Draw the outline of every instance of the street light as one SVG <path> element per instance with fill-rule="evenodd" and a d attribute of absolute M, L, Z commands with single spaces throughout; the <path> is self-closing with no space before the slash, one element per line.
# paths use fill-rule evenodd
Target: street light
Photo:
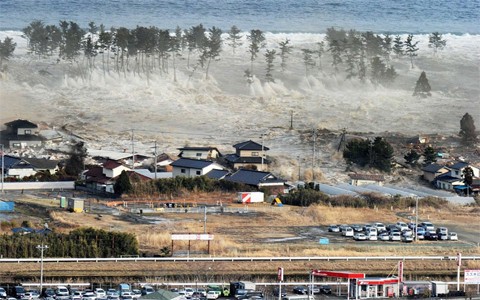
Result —
<path fill-rule="evenodd" d="M 40 278 L 40 294 L 42 293 L 43 287 L 43 264 L 44 250 L 48 249 L 48 245 L 44 245 L 42 241 L 42 245 L 37 245 L 36 249 L 37 249 L 41 251 L 41 261 Z"/>

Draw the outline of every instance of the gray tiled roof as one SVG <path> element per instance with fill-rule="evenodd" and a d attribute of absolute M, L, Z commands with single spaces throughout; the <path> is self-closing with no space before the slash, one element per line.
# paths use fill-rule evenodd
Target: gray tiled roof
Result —
<path fill-rule="evenodd" d="M 423 171 L 431 173 L 435 173 L 441 169 L 445 167 L 444 166 L 432 163 L 422 168 Z"/>
<path fill-rule="evenodd" d="M 211 161 L 205 160 L 201 160 L 185 158 L 181 158 L 170 164 L 172 165 L 170 166 L 177 167 L 182 167 L 196 169 L 202 169 L 214 163 Z"/>
<path fill-rule="evenodd" d="M 225 170 L 222 170 L 214 169 L 212 170 L 206 174 L 205 175 L 210 178 L 213 179 L 222 179 L 227 175 L 229 174 L 229 171 Z"/>
<path fill-rule="evenodd" d="M 468 166 L 469 164 L 465 162 L 457 162 L 449 168 L 457 170 L 459 170 Z"/>
<path fill-rule="evenodd" d="M 283 180 L 278 178 L 269 172 L 256 171 L 254 170 L 241 169 L 226 177 L 225 176 L 225 180 L 252 185 L 258 186 L 258 185 L 263 183 L 267 183 L 286 182 Z"/>
<path fill-rule="evenodd" d="M 238 150 L 257 150 L 261 151 L 262 149 L 262 145 L 251 140 L 243 142 L 239 143 L 238 143 L 232 146 Z M 264 145 L 263 146 L 263 150 L 266 151 L 270 149 Z"/>
<path fill-rule="evenodd" d="M 7 123 L 4 124 L 8 127 L 17 128 L 37 128 L 39 127 L 35 124 L 27 120 L 18 119 Z"/>

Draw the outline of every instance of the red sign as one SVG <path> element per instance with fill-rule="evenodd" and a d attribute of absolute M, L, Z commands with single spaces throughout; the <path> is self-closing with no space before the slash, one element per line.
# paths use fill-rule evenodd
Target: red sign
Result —
<path fill-rule="evenodd" d="M 403 270 L 404 264 L 403 266 L 403 261 L 399 261 L 398 264 L 398 280 L 399 282 L 403 282 Z"/>
<path fill-rule="evenodd" d="M 279 281 L 284 281 L 284 270 L 281 266 L 280 268 L 279 266 L 277 274 L 278 280 Z"/>

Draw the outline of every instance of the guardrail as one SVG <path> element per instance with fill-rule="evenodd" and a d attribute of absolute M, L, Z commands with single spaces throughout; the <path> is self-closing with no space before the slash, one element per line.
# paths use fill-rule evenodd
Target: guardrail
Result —
<path fill-rule="evenodd" d="M 108 258 L 43 258 L 43 263 L 66 263 L 70 262 L 74 263 L 87 262 L 244 262 L 249 261 L 253 262 L 298 261 L 400 261 L 423 261 L 427 260 L 434 261 L 455 261 L 457 256 L 376 256 L 361 256 L 357 257 L 130 257 Z M 1 258 L 0 263 L 40 263 L 41 258 Z M 480 256 L 462 256 L 462 260 L 480 260 Z"/>

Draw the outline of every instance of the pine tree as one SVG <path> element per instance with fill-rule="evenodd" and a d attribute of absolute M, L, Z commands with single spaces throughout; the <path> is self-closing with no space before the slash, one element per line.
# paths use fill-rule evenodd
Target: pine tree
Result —
<path fill-rule="evenodd" d="M 0 69 L 3 64 L 4 59 L 5 60 L 8 60 L 12 55 L 15 49 L 16 45 L 16 43 L 14 43 L 12 38 L 8 37 L 6 37 L 3 42 L 0 39 Z"/>
<path fill-rule="evenodd" d="M 266 50 L 265 57 L 266 62 L 267 64 L 266 69 L 266 73 L 265 77 L 267 82 L 274 82 L 274 79 L 272 74 L 273 68 L 273 62 L 275 58 L 276 52 L 275 50 Z"/>
<path fill-rule="evenodd" d="M 417 81 L 414 91 L 413 96 L 419 96 L 424 98 L 431 95 L 430 90 L 431 92 L 431 87 L 429 84 L 428 80 L 424 71 L 423 70 L 418 80 Z"/>
<path fill-rule="evenodd" d="M 315 66 L 315 62 L 313 58 L 313 51 L 309 49 L 301 49 L 301 50 L 303 54 L 303 60 L 305 67 L 305 75 L 308 76 L 308 70 L 314 67 Z"/>
<path fill-rule="evenodd" d="M 429 35 L 429 42 L 428 46 L 434 50 L 434 54 L 436 54 L 438 50 L 442 50 L 446 45 L 446 40 L 443 39 L 442 36 L 443 35 L 438 32 L 434 32 Z"/>
<path fill-rule="evenodd" d="M 83 142 L 77 142 L 71 146 L 71 149 L 69 155 L 70 155 L 67 161 L 66 162 L 65 169 L 65 173 L 68 175 L 77 177 L 84 169 L 84 161 L 87 156 L 87 151 L 85 147 Z"/>
<path fill-rule="evenodd" d="M 280 65 L 283 73 L 285 71 L 286 67 L 286 61 L 288 57 L 288 56 L 291 52 L 293 47 L 288 44 L 290 43 L 289 39 L 285 39 L 285 41 L 283 41 L 279 42 L 279 45 L 280 51 L 279 55 L 281 59 L 281 63 Z"/>
<path fill-rule="evenodd" d="M 429 146 L 425 148 L 423 153 L 424 161 L 424 165 L 428 165 L 432 163 L 436 162 L 436 151 L 430 146 Z"/>
<path fill-rule="evenodd" d="M 469 144 L 476 142 L 477 138 L 476 129 L 474 122 L 474 121 L 471 115 L 467 113 L 466 112 L 460 121 L 460 125 L 461 131 L 460 129 L 459 135 L 461 136 L 464 143 Z"/>
<path fill-rule="evenodd" d="M 233 54 L 234 54 L 237 47 L 242 45 L 243 44 L 241 41 L 241 34 L 240 36 L 241 30 L 236 26 L 234 24 L 228 32 L 228 36 L 226 39 L 228 42 L 228 44 L 231 48 L 232 46 Z"/>
<path fill-rule="evenodd" d="M 133 188 L 128 175 L 126 171 L 124 170 L 123 170 L 116 181 L 114 185 L 114 190 L 116 195 L 121 195 L 125 193 L 132 192 Z"/>
<path fill-rule="evenodd" d="M 393 51 L 398 58 L 404 54 L 404 44 L 399 35 L 396 35 L 394 41 Z"/>
<path fill-rule="evenodd" d="M 411 66 L 412 70 L 414 67 L 413 63 L 413 59 L 416 55 L 417 57 L 417 51 L 420 49 L 417 47 L 418 41 L 414 42 L 413 41 L 413 35 L 409 34 L 405 42 L 405 46 L 406 48 L 405 52 L 410 58 L 411 62 Z"/>
<path fill-rule="evenodd" d="M 405 154 L 404 158 L 407 164 L 413 166 L 417 165 L 419 158 L 420 160 L 421 155 L 416 152 L 416 151 L 412 149 L 411 151 L 406 154 Z"/>
<path fill-rule="evenodd" d="M 253 63 L 255 60 L 261 48 L 265 47 L 265 37 L 264 33 L 260 30 L 256 29 L 252 29 L 247 37 L 247 38 L 250 42 L 249 46 L 248 51 L 250 54 L 250 59 L 251 63 L 250 72 L 253 73 Z"/>

